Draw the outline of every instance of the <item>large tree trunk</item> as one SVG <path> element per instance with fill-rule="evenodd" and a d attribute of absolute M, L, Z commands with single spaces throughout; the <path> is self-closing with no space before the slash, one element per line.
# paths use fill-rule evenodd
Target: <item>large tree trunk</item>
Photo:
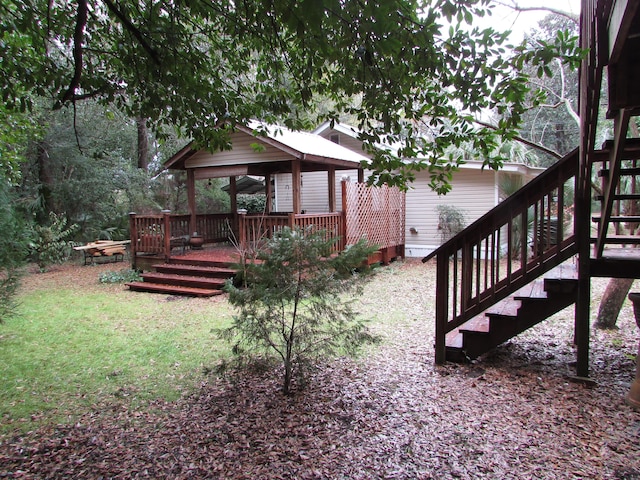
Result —
<path fill-rule="evenodd" d="M 148 151 L 148 132 L 146 120 L 147 119 L 139 117 L 136 118 L 137 130 L 137 146 L 138 164 L 138 168 L 148 171 L 149 158 Z"/>
<path fill-rule="evenodd" d="M 609 282 L 606 288 L 601 301 L 595 326 L 601 329 L 612 329 L 617 328 L 616 324 L 619 313 L 633 283 L 634 279 L 618 278 L 612 278 Z"/>

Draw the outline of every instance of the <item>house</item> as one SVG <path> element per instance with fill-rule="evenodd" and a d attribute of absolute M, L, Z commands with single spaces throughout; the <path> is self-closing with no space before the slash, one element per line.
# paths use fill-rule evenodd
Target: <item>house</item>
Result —
<path fill-rule="evenodd" d="M 454 174 L 452 182 L 453 189 L 446 195 L 438 195 L 429 186 L 429 177 L 427 171 L 417 172 L 415 180 L 406 194 L 405 235 L 405 255 L 411 257 L 423 257 L 437 248 L 445 239 L 439 219 L 438 206 L 444 205 L 454 207 L 464 214 L 464 221 L 469 224 L 484 214 L 500 202 L 500 179 L 508 175 L 521 177 L 523 185 L 545 170 L 517 163 L 506 163 L 500 171 L 482 168 L 482 161 L 471 161 L 462 165 L 459 171 Z M 320 172 L 303 173 L 302 208 L 308 212 L 327 212 L 329 207 L 325 178 Z M 323 138 L 361 155 L 363 154 L 362 142 L 358 139 L 357 130 L 344 124 L 336 124 L 332 127 L 327 121 L 311 133 Z M 274 175 L 274 203 L 279 211 L 288 211 L 291 207 L 291 177 L 287 175 Z M 355 170 L 343 170 L 340 177 L 349 181 L 357 181 L 359 173 Z M 368 176 L 365 169 L 364 178 Z"/>

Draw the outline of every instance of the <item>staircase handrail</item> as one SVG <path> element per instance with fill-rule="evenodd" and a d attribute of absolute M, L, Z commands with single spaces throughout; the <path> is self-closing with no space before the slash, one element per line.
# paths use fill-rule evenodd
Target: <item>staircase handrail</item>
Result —
<path fill-rule="evenodd" d="M 445 338 L 446 334 L 577 253 L 574 219 L 572 212 L 575 193 L 575 180 L 578 170 L 578 149 L 575 149 L 491 210 L 421 260 L 425 262 L 435 257 L 437 266 L 436 293 L 436 364 L 442 364 L 445 360 Z M 573 180 L 573 189 L 566 184 Z"/>

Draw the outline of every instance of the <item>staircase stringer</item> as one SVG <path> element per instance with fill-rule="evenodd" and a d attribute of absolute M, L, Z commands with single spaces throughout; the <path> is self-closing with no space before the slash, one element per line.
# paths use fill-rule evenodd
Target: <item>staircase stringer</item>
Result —
<path fill-rule="evenodd" d="M 569 213 L 573 206 L 576 187 L 575 183 L 578 169 L 578 150 L 575 150 L 423 259 L 423 263 L 435 257 L 437 264 L 436 297 L 436 364 L 444 363 L 446 354 L 445 339 L 446 334 L 574 255 L 578 249 L 575 233 L 575 217 Z M 574 187 L 567 188 L 572 182 Z"/>

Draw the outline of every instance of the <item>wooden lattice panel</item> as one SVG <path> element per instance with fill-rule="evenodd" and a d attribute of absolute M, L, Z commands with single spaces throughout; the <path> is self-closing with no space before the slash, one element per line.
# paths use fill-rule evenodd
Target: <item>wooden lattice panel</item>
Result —
<path fill-rule="evenodd" d="M 378 245 L 381 249 L 405 244 L 405 194 L 396 187 L 370 187 L 364 184 L 343 182 L 345 199 L 346 231 L 346 245 L 353 244 L 365 237 L 370 245 Z"/>

